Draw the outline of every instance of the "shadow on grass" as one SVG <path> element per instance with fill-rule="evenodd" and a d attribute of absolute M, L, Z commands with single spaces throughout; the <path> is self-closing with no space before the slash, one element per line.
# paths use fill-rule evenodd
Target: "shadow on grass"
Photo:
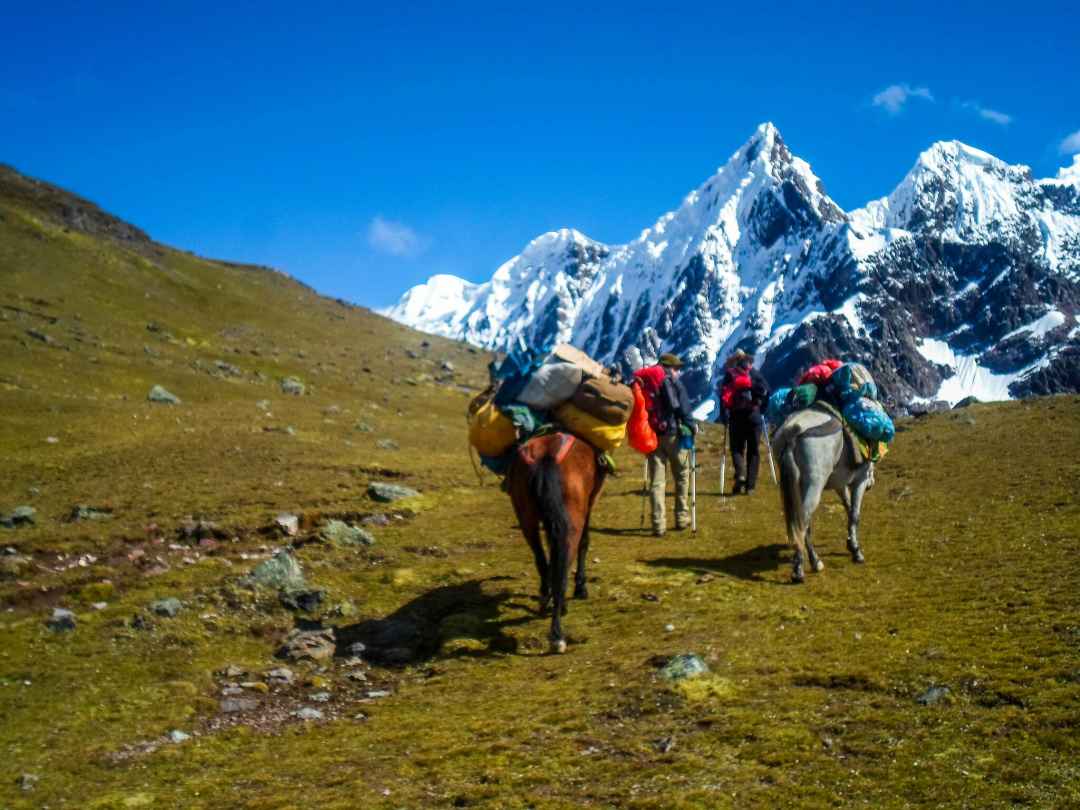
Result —
<path fill-rule="evenodd" d="M 764 572 L 776 571 L 782 564 L 780 554 L 788 548 L 782 544 L 772 544 L 764 546 L 759 546 L 740 553 L 720 558 L 684 558 L 669 557 L 642 561 L 648 566 L 688 570 L 701 574 L 720 572 L 731 576 L 750 581 L 767 582 L 771 584 L 784 584 L 760 576 Z"/>
<path fill-rule="evenodd" d="M 533 621 L 537 614 L 512 618 L 501 618 L 501 607 L 522 607 L 520 603 L 508 601 L 523 596 L 510 590 L 485 591 L 484 583 L 512 580 L 511 576 L 497 576 L 453 585 L 437 587 L 411 600 L 387 616 L 336 628 L 336 655 L 340 657 L 360 656 L 375 664 L 397 666 L 420 663 L 438 657 L 445 642 L 460 639 L 472 639 L 485 644 L 485 648 L 457 651 L 453 654 L 480 657 L 516 652 L 517 640 L 503 632 L 505 628 Z"/>

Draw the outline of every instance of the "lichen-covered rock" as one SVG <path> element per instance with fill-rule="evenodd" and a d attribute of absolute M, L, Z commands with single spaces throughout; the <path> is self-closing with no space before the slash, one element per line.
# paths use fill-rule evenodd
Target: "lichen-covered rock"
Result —
<path fill-rule="evenodd" d="M 702 658 L 695 654 L 681 654 L 672 657 L 663 667 L 660 672 L 662 677 L 671 681 L 678 681 L 699 676 L 710 672 L 709 667 Z"/>
<path fill-rule="evenodd" d="M 149 605 L 149 610 L 157 616 L 172 618 L 176 617 L 182 609 L 183 605 L 181 601 L 175 597 L 169 597 L 162 599 L 156 600 Z"/>
<path fill-rule="evenodd" d="M 293 376 L 289 376 L 281 380 L 281 389 L 283 393 L 296 396 L 303 396 L 306 392 L 306 386 L 301 380 Z"/>
<path fill-rule="evenodd" d="M 403 486 L 382 482 L 371 482 L 368 487 L 368 493 L 371 498 L 377 501 L 384 502 L 393 502 L 399 500 L 418 496 L 420 493 L 416 490 Z"/>
<path fill-rule="evenodd" d="M 250 576 L 252 581 L 262 586 L 289 591 L 296 591 L 303 590 L 306 585 L 302 568 L 300 564 L 292 554 L 287 551 L 280 551 L 269 559 L 262 562 L 253 569 Z"/>
<path fill-rule="evenodd" d="M 315 630 L 305 630 L 295 629 L 286 637 L 285 641 L 276 653 L 279 658 L 294 661 L 308 660 L 313 661 L 322 661 L 333 657 L 336 647 L 334 632 L 333 628 L 324 628 Z"/>
<path fill-rule="evenodd" d="M 150 402 L 173 405 L 181 404 L 181 400 L 163 387 L 159 385 L 154 385 L 149 392 L 147 398 Z"/>
<path fill-rule="evenodd" d="M 362 528 L 354 526 L 337 519 L 330 519 L 325 522 L 319 531 L 319 536 L 328 542 L 338 545 L 361 545 L 370 546 L 375 543 L 375 538 L 371 533 Z"/>
<path fill-rule="evenodd" d="M 51 617 L 47 620 L 46 624 L 49 629 L 55 632 L 66 632 L 73 631 L 76 627 L 76 619 L 74 613 L 69 610 L 61 608 L 54 608 Z"/>

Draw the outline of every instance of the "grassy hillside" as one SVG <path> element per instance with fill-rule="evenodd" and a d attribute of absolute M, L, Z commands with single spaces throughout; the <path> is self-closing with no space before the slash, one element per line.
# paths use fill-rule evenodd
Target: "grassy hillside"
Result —
<path fill-rule="evenodd" d="M 832 500 L 820 510 L 815 535 L 828 568 L 791 587 L 777 493 L 768 480 L 752 499 L 717 495 L 719 433 L 710 429 L 703 441 L 698 533 L 655 539 L 640 530 L 640 459 L 626 450 L 596 514 L 588 601 L 571 602 L 566 656 L 546 656 L 547 620 L 536 615 L 535 574 L 505 498 L 490 475 L 479 485 L 465 453 L 463 405 L 486 377 L 484 356 L 330 300 L 271 270 L 206 261 L 159 245 L 79 199 L 0 169 L 0 515 L 26 504 L 36 510 L 36 524 L 0 532 L 0 748 L 0 806 L 18 808 L 580 807 L 1080 806 L 1080 507 L 1080 397 L 970 407 L 905 423 L 867 498 L 861 534 L 868 564 L 854 567 L 843 549 L 843 510 Z M 290 541 L 310 587 L 326 592 L 311 612 L 288 608 L 273 590 L 246 586 L 244 575 Z M 385 618 L 413 633 L 404 666 L 353 661 L 347 646 Z M 294 625 L 335 627 L 340 655 L 320 662 L 284 662 L 273 655 Z M 704 657 L 711 674 L 672 686 L 657 674 L 666 657 L 686 651 Z M 355 546 L 318 539 L 327 518 L 366 523 L 376 544 Z M 372 480 L 414 486 L 421 496 L 385 506 L 367 495 Z M 69 633 L 46 628 L 54 606 L 73 610 L 78 626 Z M 272 526 L 280 511 L 300 516 L 301 529 L 291 541 Z M 156 615 L 148 605 L 171 596 L 183 603 L 176 617 Z M 181 398 L 178 406 L 147 402 L 153 384 Z M 296 675 L 292 684 L 275 683 L 266 673 L 285 665 Z M 305 383 L 304 396 L 282 393 L 287 376 Z M 79 504 L 108 517 L 71 520 Z M 234 699 L 252 701 L 243 712 L 222 711 Z"/>

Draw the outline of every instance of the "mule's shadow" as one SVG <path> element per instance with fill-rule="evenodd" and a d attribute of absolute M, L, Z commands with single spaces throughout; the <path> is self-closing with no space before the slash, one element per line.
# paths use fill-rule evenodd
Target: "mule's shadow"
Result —
<path fill-rule="evenodd" d="M 768 545 L 755 547 L 746 551 L 720 558 L 667 557 L 643 561 L 650 566 L 689 570 L 699 574 L 719 572 L 745 580 L 778 584 L 782 583 L 762 577 L 761 573 L 776 570 L 782 565 L 781 553 L 789 549 L 786 545 L 776 543 Z"/>
<path fill-rule="evenodd" d="M 513 579 L 499 576 L 435 588 L 415 598 L 383 618 L 370 619 L 336 628 L 336 657 L 360 656 L 376 664 L 398 666 L 423 662 L 438 656 L 446 642 L 459 639 L 472 639 L 483 644 L 482 648 L 456 651 L 452 654 L 479 657 L 516 651 L 517 639 L 502 632 L 506 628 L 532 621 L 536 614 L 509 619 L 500 617 L 500 606 L 523 607 L 509 600 L 524 596 L 511 590 L 485 591 L 484 583 Z"/>

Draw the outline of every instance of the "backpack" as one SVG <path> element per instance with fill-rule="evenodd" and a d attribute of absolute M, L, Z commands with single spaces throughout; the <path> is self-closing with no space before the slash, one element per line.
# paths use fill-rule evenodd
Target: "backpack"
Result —
<path fill-rule="evenodd" d="M 659 435 L 664 435 L 668 432 L 671 421 L 661 390 L 667 375 L 662 366 L 655 365 L 638 370 L 634 374 L 635 378 L 640 381 L 642 393 L 644 397 L 649 423 L 655 433 Z"/>
<path fill-rule="evenodd" d="M 753 382 L 749 369 L 741 367 L 733 367 L 728 369 L 725 380 L 721 389 L 721 401 L 725 409 L 729 411 L 743 411 L 751 409 L 754 405 L 753 390 Z"/>

